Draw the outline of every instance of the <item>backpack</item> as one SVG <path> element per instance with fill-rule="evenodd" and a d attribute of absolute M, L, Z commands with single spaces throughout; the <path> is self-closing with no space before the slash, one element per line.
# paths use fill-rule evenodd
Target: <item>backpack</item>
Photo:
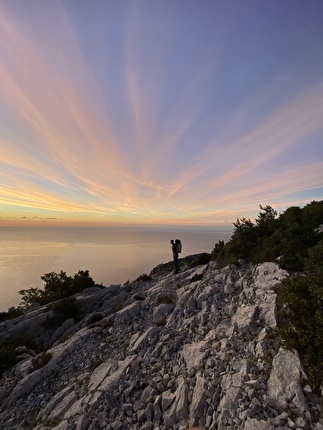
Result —
<path fill-rule="evenodd" d="M 180 240 L 178 238 L 177 240 L 176 238 L 175 243 L 177 246 L 177 252 L 180 253 L 182 252 L 182 244 Z"/>

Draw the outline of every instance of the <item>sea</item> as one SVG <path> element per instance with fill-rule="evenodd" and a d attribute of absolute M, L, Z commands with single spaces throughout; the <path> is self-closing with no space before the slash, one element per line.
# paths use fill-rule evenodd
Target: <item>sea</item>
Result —
<path fill-rule="evenodd" d="M 42 288 L 44 284 L 40 277 L 47 273 L 65 271 L 68 276 L 72 276 L 80 270 L 88 270 L 91 276 L 96 283 L 106 286 L 113 284 L 123 284 L 127 281 L 135 280 L 139 276 L 145 273 L 149 274 L 151 270 L 159 264 L 168 262 L 172 260 L 170 239 L 181 239 L 183 246 L 181 257 L 204 252 L 211 252 L 215 244 L 220 240 L 228 241 L 233 233 L 231 227 L 188 227 L 160 226 L 120 226 L 99 228 L 95 227 L 88 228 L 34 227 L 0 227 L 0 312 L 6 311 L 11 307 L 20 305 L 21 299 L 20 290 L 32 288 Z"/>

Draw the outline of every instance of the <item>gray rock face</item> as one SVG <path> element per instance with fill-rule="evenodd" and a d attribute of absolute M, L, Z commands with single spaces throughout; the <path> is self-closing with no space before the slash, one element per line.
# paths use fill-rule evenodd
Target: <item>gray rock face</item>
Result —
<path fill-rule="evenodd" d="M 281 348 L 278 353 L 274 358 L 273 362 L 273 366 L 268 383 L 268 392 L 269 398 L 273 400 L 279 407 L 285 409 L 289 403 L 293 404 L 294 409 L 302 416 L 308 407 L 301 383 L 307 378 L 302 368 L 298 357 L 294 354 Z"/>
<path fill-rule="evenodd" d="M 112 286 L 106 289 L 92 289 L 79 296 L 88 312 L 100 313 L 100 319 L 90 325 L 91 313 L 78 324 L 68 321 L 52 335 L 47 353 L 51 358 L 43 367 L 33 370 L 32 357 L 23 347 L 19 349 L 25 359 L 2 377 L 0 388 L 0 429 L 67 430 L 158 430 L 185 430 L 191 425 L 211 430 L 231 429 L 258 430 L 290 429 L 321 430 L 323 425 L 319 420 L 319 408 L 296 354 L 282 348 L 275 350 L 272 334 L 277 324 L 275 315 L 276 297 L 274 290 L 288 274 L 273 263 L 265 263 L 255 267 L 244 264 L 218 269 L 215 263 L 196 268 L 183 267 L 179 275 L 162 274 L 154 270 L 152 282 L 135 281 L 125 286 Z M 28 315 L 5 326 L 11 334 L 15 327 L 23 327 L 32 317 Z M 44 318 L 44 309 L 33 314 L 32 318 Z"/>

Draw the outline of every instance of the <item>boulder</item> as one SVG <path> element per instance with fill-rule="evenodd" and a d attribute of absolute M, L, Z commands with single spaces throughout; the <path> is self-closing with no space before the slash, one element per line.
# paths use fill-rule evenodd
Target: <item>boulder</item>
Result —
<path fill-rule="evenodd" d="M 220 269 L 214 263 L 193 268 L 182 265 L 180 274 L 176 276 L 159 268 L 148 282 L 135 281 L 123 287 L 114 286 L 105 290 L 91 289 L 78 296 L 78 300 L 87 303 L 86 309 L 99 313 L 97 321 L 87 314 L 81 322 L 66 321 L 53 336 L 55 344 L 45 352 L 51 359 L 40 368 L 36 368 L 32 361 L 34 353 L 22 344 L 18 351 L 22 360 L 2 377 L 0 384 L 0 428 L 4 430 L 18 429 L 26 422 L 31 430 L 125 430 L 184 430 L 191 426 L 215 430 L 229 429 L 260 430 L 288 429 L 322 430 L 319 420 L 320 404 L 307 380 L 297 355 L 281 347 L 277 353 L 277 340 L 274 336 L 276 325 L 276 289 L 288 274 L 276 264 L 270 263 L 254 266 L 242 262 Z M 27 324 L 41 322 L 47 310 L 40 308 L 10 323 L 5 327 L 23 327 Z M 0 324 L 0 331 L 7 329 Z M 50 335 L 45 330 L 44 337 Z"/>
<path fill-rule="evenodd" d="M 298 356 L 296 353 L 280 348 L 276 356 L 274 357 L 272 370 L 268 382 L 268 394 L 270 399 L 276 404 L 279 409 L 285 410 L 292 405 L 293 410 L 302 415 L 308 408 L 307 402 L 302 389 L 302 383 L 306 380 L 306 376 L 303 370 Z"/>

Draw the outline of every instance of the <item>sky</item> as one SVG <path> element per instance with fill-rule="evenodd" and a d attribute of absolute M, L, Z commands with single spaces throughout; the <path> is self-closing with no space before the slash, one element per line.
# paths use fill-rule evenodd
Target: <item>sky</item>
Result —
<path fill-rule="evenodd" d="M 19 225 L 56 225 L 99 226 L 118 224 L 231 225 L 237 218 L 258 216 L 260 205 L 269 205 L 280 212 L 291 206 L 300 206 L 323 197 L 323 0 L 132 0 L 0 0 L 0 226 Z"/>

